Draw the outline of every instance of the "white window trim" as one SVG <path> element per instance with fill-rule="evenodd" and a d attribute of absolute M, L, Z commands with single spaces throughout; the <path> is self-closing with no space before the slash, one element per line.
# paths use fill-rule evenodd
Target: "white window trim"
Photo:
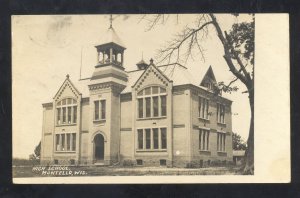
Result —
<path fill-rule="evenodd" d="M 166 96 L 166 104 L 167 102 L 167 89 L 168 88 L 157 85 L 154 85 L 143 88 L 142 90 L 138 91 L 136 95 L 137 111 L 137 120 L 157 119 L 162 118 L 166 118 L 167 116 L 167 115 L 162 115 L 162 108 L 161 104 L 162 104 L 161 100 L 161 96 Z M 158 116 L 154 116 L 153 102 L 153 98 L 155 97 L 158 97 Z M 146 98 L 150 98 L 150 117 L 146 117 Z M 143 100 L 143 117 L 139 117 L 139 105 L 138 100 L 141 99 Z M 158 87 L 159 91 L 159 93 L 156 94 L 152 94 L 152 86 L 153 87 Z M 144 95 L 145 91 L 146 88 L 150 88 L 150 90 L 151 94 L 148 95 Z M 160 93 L 160 87 L 166 90 L 166 92 L 162 93 Z M 143 91 L 143 95 L 139 96 L 138 95 L 139 92 Z M 167 114 L 167 104 L 166 106 L 166 114 Z"/>
<path fill-rule="evenodd" d="M 201 128 L 200 127 L 198 132 L 199 132 L 198 138 L 199 136 L 199 151 L 204 151 L 209 152 L 210 150 L 210 132 L 211 134 L 210 130 L 205 129 Z M 203 146 L 202 146 L 205 141 L 204 149 L 203 150 Z M 204 135 L 203 131 L 204 131 L 206 135 Z M 201 132 L 201 136 L 200 138 L 200 134 Z M 202 129 L 202 133 L 201 131 Z"/>
<path fill-rule="evenodd" d="M 54 145 L 55 146 L 54 151 L 57 153 L 76 153 L 77 146 L 76 144 L 77 140 L 76 135 L 77 137 L 77 133 L 75 132 L 58 132 L 60 133 L 55 133 L 55 137 L 53 138 L 55 138 Z M 59 135 L 59 145 L 61 148 L 62 144 L 62 137 L 63 133 L 65 136 L 64 141 L 64 145 L 66 149 L 67 147 L 67 134 L 70 134 L 70 150 L 58 150 L 57 148 L 57 144 L 56 140 L 57 142 L 56 136 Z M 75 140 L 76 138 L 75 145 L 75 150 L 72 150 L 73 144 L 73 140 L 75 134 Z"/>
<path fill-rule="evenodd" d="M 226 131 L 225 133 L 223 132 L 217 131 L 217 152 L 220 153 L 224 153 L 228 152 L 226 150 Z"/>
<path fill-rule="evenodd" d="M 226 105 L 225 105 L 221 103 L 217 103 L 217 123 L 219 124 L 226 125 L 225 119 L 226 113 Z M 222 107 L 223 105 L 224 109 L 223 122 L 220 120 L 219 121 L 220 110 L 219 110 L 221 105 Z"/>
<path fill-rule="evenodd" d="M 55 120 L 56 126 L 76 125 L 78 121 L 78 101 L 75 99 L 71 97 L 68 97 L 68 98 L 64 98 L 57 102 L 56 101 L 56 105 Z M 68 121 L 68 107 L 71 107 L 71 121 L 69 124 Z M 66 123 L 63 123 L 63 108 L 67 109 L 66 110 Z M 77 110 L 76 115 L 76 122 L 72 122 L 74 121 L 74 109 L 75 105 L 77 107 L 76 110 Z M 70 99 L 77 101 L 75 102 L 77 103 L 67 104 L 67 100 Z M 58 123 L 58 117 L 57 113 L 59 108 L 60 110 L 60 123 Z M 66 104 L 64 106 L 62 103 L 63 100 L 66 100 Z M 57 105 L 60 101 L 61 103 L 61 105 Z"/>
<path fill-rule="evenodd" d="M 154 152 L 167 151 L 168 147 L 168 138 L 167 136 L 168 132 L 168 128 L 164 126 L 158 126 L 160 127 L 155 127 L 149 128 L 151 127 L 145 127 L 137 128 L 136 131 L 136 152 Z M 161 130 L 163 128 L 167 129 L 166 130 L 166 148 L 162 148 Z M 158 148 L 156 149 L 154 149 L 154 142 L 153 133 L 153 129 L 158 129 Z M 142 130 L 143 132 L 143 149 L 139 148 L 138 130 Z M 146 129 L 150 129 L 150 149 L 146 149 Z"/>
<path fill-rule="evenodd" d="M 93 114 L 93 120 L 94 122 L 101 121 L 105 121 L 107 116 L 107 106 L 106 99 L 100 99 L 98 100 L 94 100 L 93 105 L 93 111 L 94 109 Z M 96 116 L 95 113 L 95 107 L 96 109 L 95 105 L 95 101 L 96 102 L 98 101 L 99 103 L 99 107 L 98 111 L 99 119 L 96 119 L 95 116 Z M 102 105 L 101 101 L 105 101 L 105 117 L 103 120 L 102 115 Z"/>
<path fill-rule="evenodd" d="M 198 99 L 197 103 L 198 103 L 198 109 L 197 107 L 198 111 L 198 118 L 200 119 L 209 121 L 210 119 L 209 111 L 210 103 L 210 99 L 206 97 L 204 97 L 200 95 L 198 95 Z M 207 117 L 206 119 L 204 115 L 204 117 L 202 117 L 200 112 L 201 110 L 199 108 L 200 107 L 199 104 L 200 106 L 199 102 L 200 98 L 201 98 L 207 101 L 208 102 L 208 106 L 206 105 L 207 103 L 205 103 L 205 106 L 207 106 L 207 111 L 206 115 L 207 114 L 206 116 Z M 202 104 L 201 105 L 202 107 Z"/>

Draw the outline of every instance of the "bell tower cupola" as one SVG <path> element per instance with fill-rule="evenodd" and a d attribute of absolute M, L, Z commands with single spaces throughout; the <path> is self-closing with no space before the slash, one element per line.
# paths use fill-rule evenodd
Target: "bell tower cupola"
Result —
<path fill-rule="evenodd" d="M 112 65 L 123 68 L 124 58 L 124 50 L 126 49 L 123 43 L 117 34 L 112 25 L 112 16 L 110 16 L 110 26 L 102 40 L 100 45 L 95 46 L 97 50 L 97 66 L 101 66 Z"/>
<path fill-rule="evenodd" d="M 89 131 L 91 131 L 90 138 L 94 144 L 89 146 L 88 151 L 90 153 L 89 160 L 93 162 L 99 162 L 108 165 L 116 162 L 119 155 L 120 131 L 121 126 L 120 123 L 121 102 L 120 97 L 121 93 L 127 85 L 128 79 L 128 75 L 124 68 L 124 50 L 126 49 L 112 26 L 112 15 L 110 15 L 110 25 L 108 29 L 104 34 L 101 44 L 96 46 L 97 52 L 97 63 L 88 85 L 90 94 L 89 101 L 89 113 L 90 117 L 89 126 Z M 104 138 L 104 143 L 102 143 L 102 153 L 100 157 L 96 154 L 97 139 L 95 139 L 93 135 L 98 133 Z"/>

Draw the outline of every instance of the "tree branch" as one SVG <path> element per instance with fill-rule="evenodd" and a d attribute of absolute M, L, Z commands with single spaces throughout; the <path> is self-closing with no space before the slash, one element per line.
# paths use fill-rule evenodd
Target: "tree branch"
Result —
<path fill-rule="evenodd" d="M 217 34 L 219 38 L 223 45 L 224 49 L 224 51 L 225 55 L 223 56 L 226 62 L 229 67 L 230 71 L 246 85 L 247 89 L 249 87 L 249 83 L 248 79 L 237 70 L 232 61 L 230 53 L 230 48 L 228 44 L 226 39 L 225 38 L 222 33 L 222 31 L 214 15 L 210 13 L 209 15 L 211 18 L 213 24 L 217 32 Z"/>

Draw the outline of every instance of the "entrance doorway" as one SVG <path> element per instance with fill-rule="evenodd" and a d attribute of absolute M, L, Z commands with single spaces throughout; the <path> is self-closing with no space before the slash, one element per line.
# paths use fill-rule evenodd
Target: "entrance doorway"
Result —
<path fill-rule="evenodd" d="M 94 158 L 96 161 L 100 161 L 104 160 L 104 139 L 103 135 L 99 134 L 97 134 L 94 138 Z"/>

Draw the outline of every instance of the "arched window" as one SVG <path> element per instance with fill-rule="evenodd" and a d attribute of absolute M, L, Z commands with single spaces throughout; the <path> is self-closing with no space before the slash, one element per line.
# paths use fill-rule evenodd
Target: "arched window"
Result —
<path fill-rule="evenodd" d="M 167 114 L 166 108 L 167 106 L 166 93 L 166 89 L 162 87 L 156 86 L 151 86 L 153 87 L 148 87 L 142 90 L 137 93 L 138 113 L 138 118 L 148 118 L 165 117 Z"/>
<path fill-rule="evenodd" d="M 56 118 L 57 125 L 61 125 L 76 124 L 77 120 L 77 102 L 75 99 L 71 98 L 66 98 L 64 99 L 63 99 L 56 104 Z"/>

